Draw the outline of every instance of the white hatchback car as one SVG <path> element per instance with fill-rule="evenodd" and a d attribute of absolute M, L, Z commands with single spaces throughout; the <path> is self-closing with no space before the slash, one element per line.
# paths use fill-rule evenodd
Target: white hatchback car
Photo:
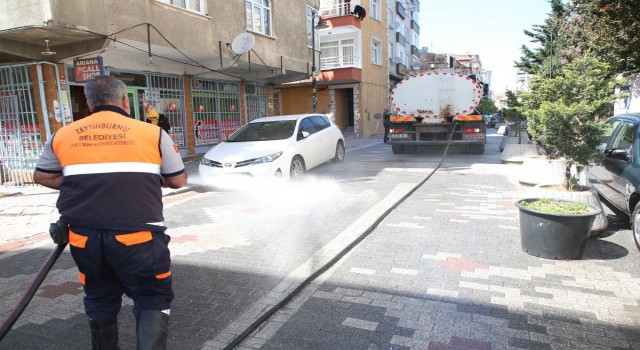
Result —
<path fill-rule="evenodd" d="M 317 114 L 278 116 L 255 119 L 241 127 L 224 141 L 207 151 L 201 160 L 199 167 L 199 173 L 203 180 L 218 176 L 233 175 L 246 175 L 258 177 L 265 176 L 278 176 L 292 178 L 298 178 L 308 170 L 330 160 L 340 162 L 344 160 L 345 152 L 345 144 L 343 135 L 337 126 L 326 116 Z"/>

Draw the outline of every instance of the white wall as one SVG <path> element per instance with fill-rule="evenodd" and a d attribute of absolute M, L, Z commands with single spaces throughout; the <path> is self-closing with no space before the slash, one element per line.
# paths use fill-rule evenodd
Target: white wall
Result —
<path fill-rule="evenodd" d="M 50 0 L 0 0 L 0 31 L 17 27 L 33 25 L 36 26 L 42 26 L 44 23 L 52 18 Z"/>
<path fill-rule="evenodd" d="M 629 95 L 617 101 L 614 105 L 614 114 L 633 113 L 640 113 L 640 74 L 635 76 L 628 78 L 628 84 L 624 84 L 622 91 Z M 621 88 L 616 88 L 617 93 L 621 91 Z"/>

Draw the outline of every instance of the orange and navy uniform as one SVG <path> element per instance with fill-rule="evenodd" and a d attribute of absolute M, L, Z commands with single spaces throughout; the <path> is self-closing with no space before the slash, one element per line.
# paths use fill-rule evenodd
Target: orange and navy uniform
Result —
<path fill-rule="evenodd" d="M 168 310 L 174 297 L 170 267 L 169 236 L 165 234 L 161 186 L 162 176 L 175 176 L 184 172 L 184 164 L 168 134 L 156 126 L 130 118 L 124 110 L 114 106 L 95 106 L 93 114 L 60 129 L 47 144 L 36 167 L 38 171 L 63 174 L 57 206 L 62 218 L 70 227 L 69 242 L 72 256 L 78 267 L 80 280 L 85 290 L 85 311 L 91 320 L 107 320 L 121 310 L 121 294 L 125 293 L 134 300 L 134 313 L 137 317 L 142 310 Z"/>
<path fill-rule="evenodd" d="M 60 163 L 64 177 L 60 187 L 60 195 L 57 205 L 63 220 L 69 224 L 95 228 L 127 230 L 156 230 L 163 227 L 162 194 L 160 186 L 161 175 L 178 175 L 181 171 L 171 174 L 161 174 L 162 155 L 160 147 L 161 129 L 156 126 L 124 117 L 116 108 L 108 106 L 98 106 L 95 113 L 61 129 L 54 135 L 51 145 L 54 153 Z M 37 169 L 46 172 L 50 169 Z"/>

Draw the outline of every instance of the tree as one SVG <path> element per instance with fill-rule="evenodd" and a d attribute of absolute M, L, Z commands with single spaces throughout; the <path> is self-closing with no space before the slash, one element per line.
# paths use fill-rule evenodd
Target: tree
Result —
<path fill-rule="evenodd" d="M 505 118 L 508 122 L 513 122 L 515 127 L 516 135 L 518 138 L 518 144 L 522 143 L 521 134 L 521 125 L 524 118 L 521 111 L 522 104 L 516 92 L 507 89 L 503 102 L 506 107 L 501 110 L 500 112 Z"/>
<path fill-rule="evenodd" d="M 493 100 L 486 98 L 482 98 L 479 103 L 479 107 L 482 112 L 482 114 L 492 114 L 497 113 L 498 109 Z"/>
<path fill-rule="evenodd" d="M 565 158 L 567 165 L 565 172 L 567 176 L 567 187 L 571 188 L 574 182 L 570 175 L 571 166 L 575 165 L 579 169 L 593 161 L 597 161 L 600 156 L 596 148 L 600 142 L 600 137 L 603 131 L 600 121 L 609 116 L 615 99 L 614 88 L 617 81 L 609 75 L 609 66 L 595 58 L 588 56 L 576 59 L 559 70 L 558 75 L 551 78 L 539 75 L 533 78 L 530 85 L 532 91 L 522 94 L 523 104 L 523 112 L 528 121 L 528 130 L 545 155 L 553 159 Z"/>
<path fill-rule="evenodd" d="M 603 61 L 608 63 L 612 72 L 629 74 L 640 73 L 640 23 L 640 16 L 638 11 L 640 7 L 640 0 L 571 0 L 570 10 L 578 22 L 579 29 L 585 32 L 588 39 L 586 46 Z"/>
<path fill-rule="evenodd" d="M 554 63 L 554 55 L 558 55 L 557 45 L 558 47 L 559 30 L 567 15 L 567 11 L 565 6 L 561 0 L 550 0 L 552 12 L 543 25 L 534 25 L 532 30 L 524 30 L 524 34 L 531 38 L 531 42 L 537 42 L 542 43 L 540 47 L 534 50 L 530 49 L 525 45 L 521 46 L 522 54 L 520 61 L 514 62 L 514 66 L 523 72 L 529 74 L 552 74 L 553 68 L 558 62 Z"/>

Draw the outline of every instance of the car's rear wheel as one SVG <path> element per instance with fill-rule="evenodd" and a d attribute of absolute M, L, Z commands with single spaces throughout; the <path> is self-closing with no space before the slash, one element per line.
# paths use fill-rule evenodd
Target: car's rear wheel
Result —
<path fill-rule="evenodd" d="M 304 161 L 301 156 L 295 156 L 292 160 L 290 168 L 290 178 L 293 179 L 298 179 L 302 177 L 306 171 L 306 167 Z"/>
<path fill-rule="evenodd" d="M 331 159 L 335 162 L 341 162 L 344 160 L 345 156 L 345 149 L 344 144 L 342 140 L 339 140 L 337 143 L 336 148 L 335 155 L 333 159 Z"/>
<path fill-rule="evenodd" d="M 634 238 L 635 243 L 637 248 L 640 250 L 640 201 L 635 207 L 632 213 L 631 221 L 632 225 L 632 231 Z"/>

